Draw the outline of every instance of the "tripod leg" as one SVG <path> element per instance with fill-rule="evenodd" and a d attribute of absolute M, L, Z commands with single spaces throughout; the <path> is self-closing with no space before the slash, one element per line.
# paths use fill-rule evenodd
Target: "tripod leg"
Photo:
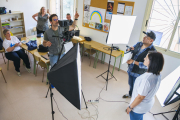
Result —
<path fill-rule="evenodd" d="M 105 72 L 96 77 L 97 78 L 101 76 L 107 72 L 109 71 L 105 71 Z"/>
<path fill-rule="evenodd" d="M 47 97 L 50 87 L 49 87 L 45 98 L 47 98 Z"/>
<path fill-rule="evenodd" d="M 51 99 L 51 103 L 52 115 L 52 120 L 54 120 L 54 114 L 55 112 L 53 110 L 53 99 L 52 101 L 53 94 L 51 88 L 51 84 L 49 84 L 50 94 Z"/>
<path fill-rule="evenodd" d="M 115 78 L 111 72 L 110 71 L 111 76 L 117 81 L 117 79 Z"/>
<path fill-rule="evenodd" d="M 82 90 L 81 89 L 82 95 L 86 106 L 86 110 L 88 108 L 86 103 L 84 95 Z"/>

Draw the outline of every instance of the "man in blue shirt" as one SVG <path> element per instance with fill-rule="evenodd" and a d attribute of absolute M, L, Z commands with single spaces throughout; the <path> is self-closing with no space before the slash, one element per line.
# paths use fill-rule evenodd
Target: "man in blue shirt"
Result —
<path fill-rule="evenodd" d="M 149 32 L 142 32 L 147 35 L 144 37 L 142 42 L 139 42 L 135 45 L 129 49 L 128 48 L 128 52 L 130 49 L 132 52 L 132 57 L 131 59 L 127 61 L 128 67 L 129 65 L 128 70 L 127 72 L 129 77 L 128 83 L 130 87 L 129 94 L 126 94 L 122 97 L 125 98 L 130 98 L 132 94 L 133 88 L 136 78 L 147 71 L 147 66 L 143 65 L 144 59 L 150 50 L 151 51 L 156 51 L 156 50 L 153 45 L 154 40 L 155 42 L 156 37 L 155 33 L 151 31 Z"/>

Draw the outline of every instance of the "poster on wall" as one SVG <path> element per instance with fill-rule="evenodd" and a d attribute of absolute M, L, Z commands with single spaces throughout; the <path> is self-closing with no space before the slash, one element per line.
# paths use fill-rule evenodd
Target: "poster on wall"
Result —
<path fill-rule="evenodd" d="M 95 22 L 90 22 L 89 25 L 89 27 L 94 28 L 95 28 Z"/>
<path fill-rule="evenodd" d="M 89 18 L 90 22 L 93 22 L 103 24 L 105 16 L 105 14 L 106 10 L 104 9 L 94 7 L 90 7 L 90 11 L 89 9 L 90 13 L 90 17 Z"/>
<path fill-rule="evenodd" d="M 112 2 L 108 1 L 107 6 L 107 11 L 109 12 L 113 12 L 114 2 L 110 1 Z"/>
<path fill-rule="evenodd" d="M 89 23 L 89 19 L 90 13 L 88 11 L 84 11 L 84 19 L 83 23 Z"/>
<path fill-rule="evenodd" d="M 111 20 L 112 16 L 113 13 L 111 12 L 106 12 L 106 19 Z"/>
<path fill-rule="evenodd" d="M 89 5 L 91 5 L 91 0 L 84 0 L 84 4 Z"/>
<path fill-rule="evenodd" d="M 131 6 L 127 6 L 125 7 L 125 11 L 124 15 L 128 15 L 131 16 L 132 15 L 132 11 L 133 7 Z"/>
<path fill-rule="evenodd" d="M 108 32 L 109 32 L 109 23 L 104 23 L 103 27 L 103 31 Z"/>
<path fill-rule="evenodd" d="M 90 5 L 84 5 L 84 11 L 89 11 Z"/>
<path fill-rule="evenodd" d="M 118 3 L 118 7 L 117 12 L 119 14 L 124 14 L 125 4 L 126 3 Z"/>
<path fill-rule="evenodd" d="M 95 29 L 102 30 L 103 26 L 103 25 L 99 23 L 95 23 Z"/>

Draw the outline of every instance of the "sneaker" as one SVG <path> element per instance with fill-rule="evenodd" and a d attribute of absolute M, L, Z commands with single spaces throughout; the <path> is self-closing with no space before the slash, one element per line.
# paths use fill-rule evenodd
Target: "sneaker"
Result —
<path fill-rule="evenodd" d="M 30 73 L 31 73 L 31 69 L 27 68 L 25 69 Z"/>
<path fill-rule="evenodd" d="M 125 96 L 124 94 L 122 98 L 130 98 L 132 97 L 128 94 L 125 94 Z"/>
<path fill-rule="evenodd" d="M 20 76 L 21 76 L 20 72 L 17 72 L 17 75 Z"/>

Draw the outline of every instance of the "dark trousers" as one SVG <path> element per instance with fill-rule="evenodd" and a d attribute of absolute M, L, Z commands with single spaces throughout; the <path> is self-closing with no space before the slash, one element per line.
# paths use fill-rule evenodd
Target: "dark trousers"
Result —
<path fill-rule="evenodd" d="M 36 27 L 37 33 L 38 34 L 43 33 L 43 35 L 45 31 L 38 30 Z"/>
<path fill-rule="evenodd" d="M 5 53 L 5 55 L 7 59 L 13 61 L 15 68 L 16 71 L 19 72 L 20 72 L 20 59 L 22 59 L 26 66 L 26 68 L 30 68 L 30 64 L 27 54 L 23 51 L 25 50 L 20 49 L 22 50 L 11 52 Z"/>
<path fill-rule="evenodd" d="M 137 77 L 134 77 L 129 74 L 128 73 L 129 78 L 128 82 L 130 87 L 129 94 L 131 96 L 132 96 L 133 88 L 135 81 Z"/>

